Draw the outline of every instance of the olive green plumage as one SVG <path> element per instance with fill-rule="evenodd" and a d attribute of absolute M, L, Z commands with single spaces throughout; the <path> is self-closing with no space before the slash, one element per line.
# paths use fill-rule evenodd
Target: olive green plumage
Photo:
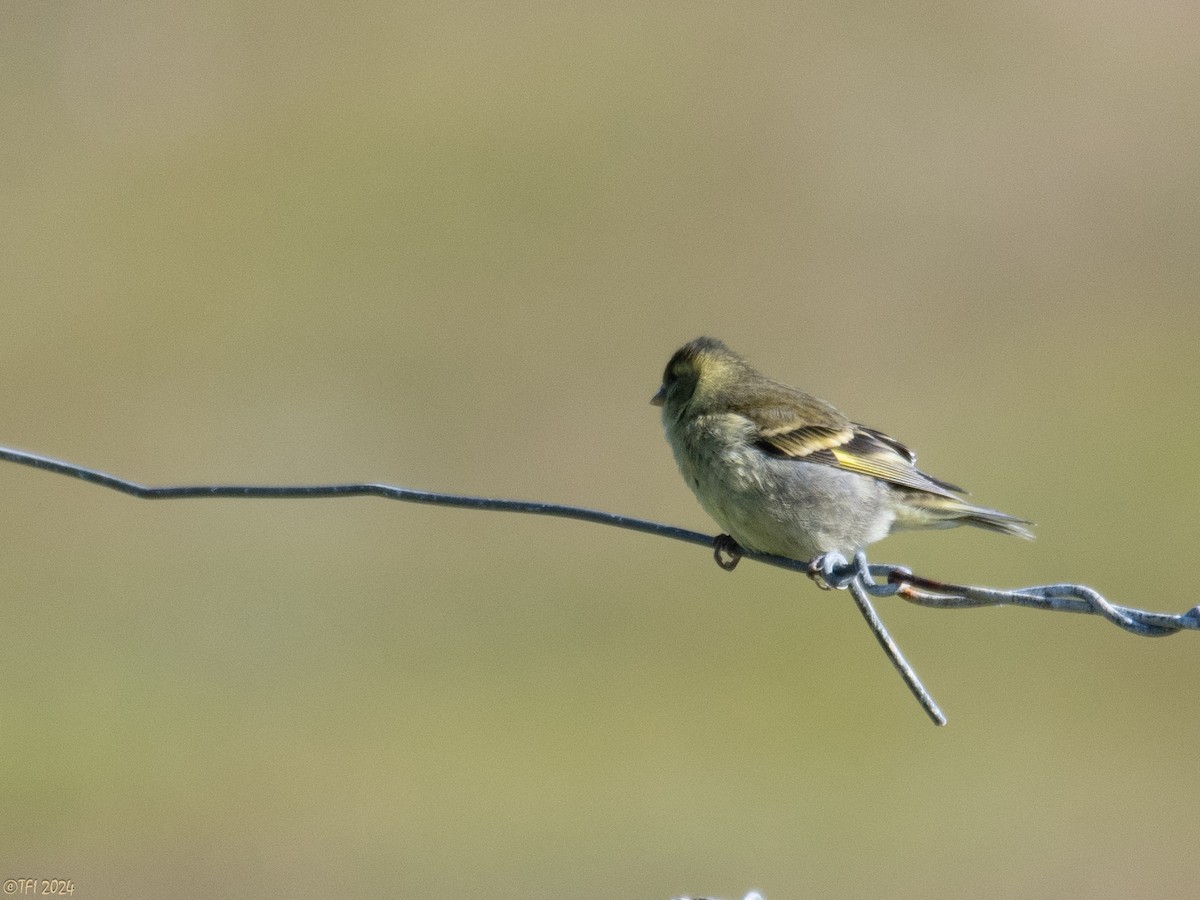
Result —
<path fill-rule="evenodd" d="M 651 402 L 662 407 L 664 428 L 682 475 L 705 509 L 732 538 L 745 548 L 807 561 L 832 550 L 848 556 L 897 529 L 944 528 L 966 524 L 1032 540 L 1027 521 L 961 500 L 962 489 L 917 470 L 915 455 L 900 442 L 876 430 L 853 423 L 827 402 L 765 377 L 719 340 L 701 337 L 678 349 L 665 368 L 662 386 Z"/>

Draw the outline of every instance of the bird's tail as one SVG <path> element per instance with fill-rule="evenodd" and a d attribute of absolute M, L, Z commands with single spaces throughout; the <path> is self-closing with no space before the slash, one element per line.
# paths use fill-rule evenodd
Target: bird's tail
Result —
<path fill-rule="evenodd" d="M 1029 527 L 1033 522 L 992 509 L 973 505 L 954 497 L 920 491 L 906 491 L 905 501 L 897 511 L 896 528 L 948 528 L 965 524 L 1029 540 L 1035 539 Z"/>

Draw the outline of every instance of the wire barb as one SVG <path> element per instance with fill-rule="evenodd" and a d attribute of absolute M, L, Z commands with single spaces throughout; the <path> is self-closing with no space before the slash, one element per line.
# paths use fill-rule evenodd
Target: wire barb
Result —
<path fill-rule="evenodd" d="M 887 595 L 890 585 L 875 585 L 864 551 L 859 551 L 852 562 L 848 562 L 837 552 L 826 553 L 812 561 L 809 566 L 809 575 L 818 585 L 827 589 L 848 589 L 857 607 L 877 641 L 917 701 L 936 726 L 943 726 L 948 721 L 890 636 L 870 602 L 868 594 Z"/>
<path fill-rule="evenodd" d="M 726 536 L 713 536 L 651 521 L 569 505 L 430 492 L 377 483 L 358 483 L 288 486 L 252 485 L 207 485 L 145 486 L 101 471 L 20 450 L 0 447 L 0 460 L 65 475 L 143 499 L 217 498 L 298 499 L 356 496 L 375 496 L 401 501 L 576 519 L 665 537 L 710 548 L 721 567 L 731 569 L 741 557 L 807 574 L 821 587 L 848 590 L 876 638 L 924 710 L 938 726 L 947 721 L 901 653 L 871 605 L 869 598 L 895 595 L 917 605 L 943 609 L 959 609 L 1011 605 L 1046 610 L 1099 615 L 1128 632 L 1146 637 L 1160 637 L 1186 630 L 1200 630 L 1200 604 L 1181 614 L 1156 613 L 1111 603 L 1095 590 L 1083 585 L 1064 583 L 1005 590 L 947 583 L 915 575 L 904 566 L 868 563 L 862 551 L 850 563 L 838 554 L 826 554 L 810 562 L 744 550 Z"/>

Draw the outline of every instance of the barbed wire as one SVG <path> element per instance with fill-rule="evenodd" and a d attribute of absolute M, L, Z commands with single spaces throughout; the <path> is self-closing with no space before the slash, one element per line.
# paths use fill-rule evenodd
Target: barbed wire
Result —
<path fill-rule="evenodd" d="M 919 576 L 903 566 L 869 563 L 861 551 L 850 562 L 834 552 L 809 562 L 744 550 L 725 535 L 714 536 L 648 520 L 569 505 L 424 491 L 380 483 L 348 483 L 321 485 L 202 485 L 148 486 L 93 469 L 25 451 L 0 446 L 0 460 L 65 475 L 143 499 L 228 498 L 293 499 L 363 496 L 461 508 L 511 512 L 575 519 L 646 533 L 711 548 L 719 566 L 731 571 L 742 557 L 807 575 L 823 588 L 848 590 L 871 631 L 915 698 L 935 724 L 944 725 L 947 720 L 891 638 L 869 598 L 895 596 L 918 605 L 943 609 L 959 609 L 1011 605 L 1053 611 L 1099 615 L 1130 633 L 1150 637 L 1165 636 L 1183 630 L 1200 630 L 1200 604 L 1181 614 L 1157 613 L 1111 603 L 1098 592 L 1083 585 L 1062 583 L 1007 590 L 948 583 Z"/>

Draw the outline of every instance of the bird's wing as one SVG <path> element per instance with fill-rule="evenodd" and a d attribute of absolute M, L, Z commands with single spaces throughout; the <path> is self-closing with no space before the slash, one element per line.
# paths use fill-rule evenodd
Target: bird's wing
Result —
<path fill-rule="evenodd" d="M 916 456 L 909 448 L 881 432 L 843 420 L 836 410 L 823 404 L 814 418 L 812 409 L 805 409 L 802 417 L 786 409 L 758 410 L 752 418 L 758 427 L 758 441 L 761 448 L 777 456 L 832 466 L 906 487 L 949 497 L 963 492 L 960 488 L 922 473 L 915 466 Z"/>

